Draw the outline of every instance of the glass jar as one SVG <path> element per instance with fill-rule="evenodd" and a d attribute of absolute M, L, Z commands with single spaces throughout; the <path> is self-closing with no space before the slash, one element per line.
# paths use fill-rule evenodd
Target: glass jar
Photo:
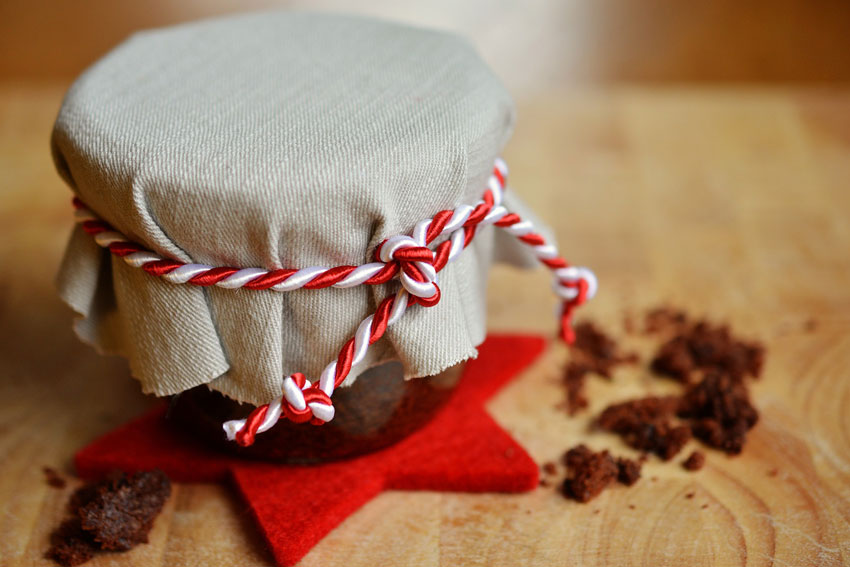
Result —
<path fill-rule="evenodd" d="M 445 404 L 462 374 L 464 363 L 460 363 L 435 376 L 405 380 L 401 363 L 392 361 L 367 370 L 361 374 L 353 385 L 336 389 L 333 396 L 335 415 L 333 420 L 320 426 L 293 423 L 282 418 L 272 429 L 257 435 L 254 445 L 244 447 L 226 439 L 222 425 L 227 420 L 245 418 L 254 408 L 249 404 L 241 404 L 203 386 L 196 387 L 173 397 L 168 419 L 215 448 L 240 457 L 290 463 L 310 464 L 352 457 L 381 449 L 402 439 L 425 425 Z"/>

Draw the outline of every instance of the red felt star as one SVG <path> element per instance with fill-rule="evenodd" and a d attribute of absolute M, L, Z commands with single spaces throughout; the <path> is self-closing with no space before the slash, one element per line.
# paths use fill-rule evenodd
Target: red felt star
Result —
<path fill-rule="evenodd" d="M 312 466 L 296 466 L 251 462 L 214 452 L 177 433 L 164 419 L 165 407 L 159 407 L 104 436 L 78 452 L 76 456 L 77 472 L 84 477 L 98 477 L 115 468 L 130 472 L 158 467 L 179 482 L 214 482 L 232 478 L 251 509 L 278 563 L 285 566 L 294 564 L 331 530 L 357 509 L 386 489 L 480 492 L 519 492 L 533 489 L 538 483 L 538 468 L 522 447 L 497 425 L 484 409 L 483 403 L 540 355 L 545 341 L 537 336 L 490 336 L 479 348 L 479 357 L 467 364 L 463 377 L 445 408 L 426 426 L 402 441 L 386 449 L 359 458 Z"/>

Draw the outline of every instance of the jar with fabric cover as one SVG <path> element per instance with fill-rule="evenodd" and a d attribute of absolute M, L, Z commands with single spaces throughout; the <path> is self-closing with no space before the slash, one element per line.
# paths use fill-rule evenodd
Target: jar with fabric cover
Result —
<path fill-rule="evenodd" d="M 541 262 L 552 269 L 563 322 L 596 288 L 591 274 L 560 259 L 549 237 L 506 185 L 507 167 L 498 159 L 514 127 L 514 106 L 504 87 L 467 42 L 453 35 L 358 17 L 276 12 L 217 19 L 135 34 L 86 71 L 69 90 L 55 124 L 51 146 L 58 171 L 74 193 L 77 219 L 59 274 L 60 295 L 79 315 L 75 332 L 102 352 L 123 355 L 144 392 L 173 399 L 170 414 L 177 434 L 192 433 L 202 442 L 249 457 L 309 463 L 347 457 L 388 446 L 421 427 L 442 407 L 486 333 L 486 275 L 493 260 L 529 267 Z"/>

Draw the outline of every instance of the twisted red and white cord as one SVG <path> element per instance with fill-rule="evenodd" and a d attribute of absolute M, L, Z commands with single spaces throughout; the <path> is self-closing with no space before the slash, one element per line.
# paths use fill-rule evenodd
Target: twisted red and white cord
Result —
<path fill-rule="evenodd" d="M 496 162 L 481 201 L 474 205 L 461 205 L 452 210 L 445 210 L 417 224 L 410 235 L 399 235 L 387 239 L 376 249 L 374 262 L 357 266 L 317 267 L 270 270 L 259 268 L 216 267 L 202 264 L 192 264 L 164 258 L 132 241 L 105 222 L 79 200 L 75 198 L 76 218 L 97 243 L 132 266 L 140 268 L 171 283 L 204 286 L 214 285 L 225 288 L 270 289 L 276 291 L 383 284 L 398 276 L 402 286 L 396 294 L 385 298 L 374 313 L 362 321 L 354 335 L 343 347 L 337 359 L 326 366 L 316 383 L 312 383 L 299 372 L 283 378 L 281 397 L 258 407 L 245 419 L 228 421 L 223 426 L 228 438 L 244 445 L 252 444 L 256 435 L 271 428 L 282 417 L 297 422 L 323 423 L 332 420 L 335 412 L 330 398 L 334 391 L 347 377 L 352 367 L 363 361 L 369 347 L 414 304 L 432 306 L 440 301 L 438 273 L 467 247 L 480 227 L 494 225 L 503 229 L 531 248 L 537 259 L 553 271 L 553 289 L 562 300 L 560 311 L 561 337 L 570 344 L 574 339 L 571 323 L 573 310 L 596 294 L 597 280 L 588 268 L 572 266 L 561 257 L 556 248 L 537 232 L 531 223 L 510 212 L 501 204 L 507 173 L 506 165 L 500 158 Z M 446 237 L 432 251 L 428 246 L 442 237 Z"/>

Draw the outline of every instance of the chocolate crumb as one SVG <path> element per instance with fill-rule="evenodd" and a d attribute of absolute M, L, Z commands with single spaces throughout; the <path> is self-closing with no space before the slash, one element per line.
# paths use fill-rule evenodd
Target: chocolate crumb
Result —
<path fill-rule="evenodd" d="M 556 463 L 549 461 L 551 462 L 545 462 L 541 467 L 543 472 L 548 475 L 555 475 L 558 471 Z"/>
<path fill-rule="evenodd" d="M 545 478 L 540 478 L 539 481 L 539 486 L 544 487 L 546 487 L 550 486 L 550 485 L 549 481 Z"/>
<path fill-rule="evenodd" d="M 693 324 L 685 326 L 683 330 L 661 345 L 651 363 L 652 370 L 658 374 L 668 376 L 685 383 L 690 382 L 696 370 L 708 371 L 713 370 L 721 372 L 737 380 L 741 380 L 746 376 L 758 377 L 761 373 L 764 360 L 764 347 L 760 343 L 743 341 L 733 337 L 727 326 L 716 326 L 706 321 L 698 321 Z"/>
<path fill-rule="evenodd" d="M 662 397 L 651 397 L 614 404 L 604 410 L 597 419 L 597 423 L 602 429 L 619 434 L 628 445 L 636 449 L 653 453 L 665 460 L 669 460 L 678 453 L 691 437 L 691 429 L 687 426 L 674 424 L 672 420 L 680 401 L 674 396 Z"/>
<path fill-rule="evenodd" d="M 568 469 L 568 470 L 580 467 L 594 452 L 584 444 L 581 444 L 576 446 L 564 453 L 562 457 L 562 462 Z"/>
<path fill-rule="evenodd" d="M 155 470 L 148 472 L 141 472 L 129 477 L 122 475 L 113 476 L 102 483 L 95 497 L 78 510 L 83 529 L 90 533 L 103 549 L 114 550 L 127 550 L 141 543 L 147 543 L 147 536 L 155 519 L 170 494 L 170 481 L 162 471 Z"/>
<path fill-rule="evenodd" d="M 688 499 L 693 499 L 695 495 L 695 493 L 694 492 L 690 492 L 685 495 L 685 497 Z"/>
<path fill-rule="evenodd" d="M 581 358 L 586 360 L 586 366 L 591 370 L 609 379 L 611 367 L 617 363 L 618 359 L 616 342 L 600 330 L 592 323 L 585 321 L 575 326 L 575 341 L 572 346 L 573 351 L 582 354 Z"/>
<path fill-rule="evenodd" d="M 716 372 L 710 372 L 699 383 L 689 386 L 683 396 L 678 413 L 679 416 L 691 419 L 693 434 L 706 444 L 732 455 L 739 454 L 743 447 L 747 432 L 758 422 L 758 412 L 751 404 L 746 386 L 730 376 Z"/>
<path fill-rule="evenodd" d="M 657 374 L 671 377 L 682 382 L 687 382 L 696 366 L 688 348 L 687 340 L 683 337 L 677 336 L 671 339 L 660 347 L 656 353 L 650 364 L 651 369 Z"/>
<path fill-rule="evenodd" d="M 70 567 L 82 564 L 89 561 L 100 548 L 87 533 L 83 531 L 78 518 L 73 517 L 67 519 L 57 528 L 53 532 L 50 537 L 51 546 L 45 556 L 62 566 Z"/>
<path fill-rule="evenodd" d="M 608 451 L 595 452 L 582 444 L 571 449 L 564 454 L 563 461 L 567 468 L 567 476 L 562 485 L 562 491 L 565 496 L 581 502 L 586 502 L 594 498 L 606 488 L 615 481 L 630 487 L 639 480 L 642 463 L 638 461 L 622 457 L 615 458 L 610 455 Z"/>
<path fill-rule="evenodd" d="M 632 510 L 636 509 L 635 505 L 631 504 L 630 505 L 629 503 L 628 508 Z"/>
<path fill-rule="evenodd" d="M 806 320 L 804 326 L 804 330 L 809 333 L 816 331 L 818 327 L 818 322 L 815 318 L 810 318 Z"/>
<path fill-rule="evenodd" d="M 635 363 L 639 360 L 636 353 L 622 353 L 615 341 L 596 326 L 589 322 L 582 322 L 575 326 L 576 339 L 570 350 L 571 361 L 566 366 L 562 380 L 566 391 L 566 408 L 569 415 L 574 415 L 589 405 L 584 392 L 587 376 L 592 373 L 610 379 L 612 370 L 616 365 Z"/>
<path fill-rule="evenodd" d="M 566 452 L 563 459 L 568 469 L 568 475 L 562 486 L 562 492 L 564 496 L 581 502 L 588 502 L 594 498 L 618 478 L 618 467 L 614 460 L 607 451 L 594 452 L 584 445 L 580 445 Z"/>
<path fill-rule="evenodd" d="M 170 481 L 163 472 L 156 470 L 147 472 L 139 472 L 131 476 L 113 472 L 104 480 L 85 485 L 74 492 L 69 501 L 70 517 L 51 534 L 51 546 L 46 556 L 64 566 L 78 565 L 87 561 L 96 553 L 104 550 L 125 551 L 140 543 L 146 543 L 148 534 L 156 517 L 170 494 Z"/>
<path fill-rule="evenodd" d="M 699 470 L 704 467 L 705 461 L 705 456 L 703 452 L 697 451 L 693 451 L 687 459 L 683 462 L 683 466 L 686 470 L 694 472 Z"/>
<path fill-rule="evenodd" d="M 707 509 L 709 506 L 708 504 L 704 504 L 700 507 L 703 509 Z"/>
<path fill-rule="evenodd" d="M 627 486 L 631 486 L 639 480 L 641 476 L 641 462 L 621 457 L 616 459 L 618 474 L 617 478 L 618 482 Z"/>
<path fill-rule="evenodd" d="M 54 469 L 50 467 L 43 467 L 43 472 L 45 476 L 46 481 L 49 486 L 60 489 L 67 487 L 67 482 L 63 476 Z"/>
<path fill-rule="evenodd" d="M 568 363 L 564 373 L 563 380 L 567 396 L 566 407 L 569 415 L 574 415 L 580 410 L 588 407 L 588 401 L 584 393 L 585 383 L 589 368 L 583 364 L 572 361 Z"/>
<path fill-rule="evenodd" d="M 686 325 L 688 321 L 686 314 L 682 311 L 667 307 L 660 307 L 650 310 L 646 315 L 644 321 L 644 334 L 653 334 L 665 332 L 676 331 L 680 329 Z"/>
<path fill-rule="evenodd" d="M 619 364 L 636 363 L 638 359 L 636 353 L 622 353 L 615 341 L 592 323 L 585 321 L 575 326 L 575 341 L 572 347 L 572 353 L 589 371 L 611 379 L 611 369 Z"/>

